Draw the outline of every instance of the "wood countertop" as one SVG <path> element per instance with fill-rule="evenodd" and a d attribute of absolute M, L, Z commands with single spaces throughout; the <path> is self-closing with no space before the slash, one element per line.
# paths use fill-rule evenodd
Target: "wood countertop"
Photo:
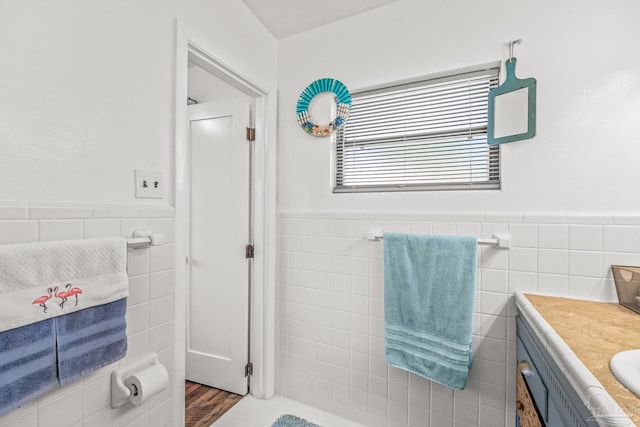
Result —
<path fill-rule="evenodd" d="M 612 356 L 621 351 L 640 348 L 640 315 L 615 303 L 598 302 L 528 294 L 524 295 L 545 320 L 564 341 L 627 415 L 638 425 L 640 425 L 640 398 L 629 391 L 615 379 L 609 368 L 609 362 Z"/>

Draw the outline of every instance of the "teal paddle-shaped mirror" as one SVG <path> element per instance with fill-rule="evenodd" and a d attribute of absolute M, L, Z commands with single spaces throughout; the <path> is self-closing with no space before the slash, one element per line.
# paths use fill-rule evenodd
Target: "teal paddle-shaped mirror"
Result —
<path fill-rule="evenodd" d="M 519 44 L 521 40 L 510 41 L 510 57 L 505 63 L 507 76 L 503 84 L 489 91 L 488 100 L 488 119 L 487 140 L 489 145 L 495 145 L 533 138 L 536 133 L 536 80 L 532 78 L 520 79 L 515 76 L 516 59 L 513 55 L 513 44 Z"/>

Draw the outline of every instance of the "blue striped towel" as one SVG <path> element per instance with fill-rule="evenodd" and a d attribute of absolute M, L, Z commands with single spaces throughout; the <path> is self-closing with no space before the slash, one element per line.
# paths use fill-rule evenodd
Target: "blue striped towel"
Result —
<path fill-rule="evenodd" d="M 92 307 L 55 318 L 58 350 L 58 373 L 60 384 L 64 386 L 80 378 L 85 374 L 114 362 L 126 356 L 127 344 L 125 315 L 126 311 L 126 298 L 106 304 Z"/>
<path fill-rule="evenodd" d="M 384 233 L 384 294 L 385 316 L 385 356 L 390 365 L 412 372 L 454 389 L 464 389 L 472 359 L 472 325 L 477 263 L 477 238 L 468 236 L 410 235 L 406 234 Z"/>
<path fill-rule="evenodd" d="M 56 363 L 54 320 L 49 319 L 11 330 L 0 332 L 0 416 L 1 416 L 42 395 L 58 386 Z"/>
<path fill-rule="evenodd" d="M 17 407 L 53 388 L 70 383 L 90 371 L 109 364 L 123 357 L 126 352 L 125 316 L 128 281 L 126 269 L 127 251 L 126 241 L 122 237 L 33 243 L 0 246 L 0 415 Z"/>

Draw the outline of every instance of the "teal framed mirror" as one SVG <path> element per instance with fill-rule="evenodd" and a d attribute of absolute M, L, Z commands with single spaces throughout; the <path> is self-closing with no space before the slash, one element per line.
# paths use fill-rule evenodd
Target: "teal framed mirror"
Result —
<path fill-rule="evenodd" d="M 503 84 L 489 91 L 488 100 L 488 117 L 487 140 L 489 145 L 494 145 L 534 138 L 536 132 L 536 78 L 518 79 L 515 74 L 516 58 L 511 56 L 505 63 L 507 76 Z"/>

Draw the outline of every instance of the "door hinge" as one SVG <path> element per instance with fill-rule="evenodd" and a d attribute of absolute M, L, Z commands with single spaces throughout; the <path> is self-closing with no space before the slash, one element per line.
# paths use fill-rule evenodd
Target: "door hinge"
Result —
<path fill-rule="evenodd" d="M 250 244 L 248 245 L 246 245 L 246 257 L 247 259 L 252 258 L 254 258 L 254 246 Z"/>
<path fill-rule="evenodd" d="M 245 377 L 252 375 L 253 375 L 253 366 L 251 362 L 250 362 L 245 365 Z"/>
<path fill-rule="evenodd" d="M 251 128 L 247 127 L 246 130 L 246 139 L 251 142 L 255 141 L 255 128 Z"/>

